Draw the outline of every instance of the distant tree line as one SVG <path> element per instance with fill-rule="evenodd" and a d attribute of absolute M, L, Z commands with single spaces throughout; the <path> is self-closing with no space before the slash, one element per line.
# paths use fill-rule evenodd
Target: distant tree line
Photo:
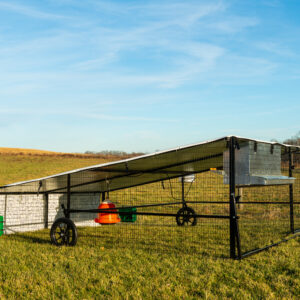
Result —
<path fill-rule="evenodd" d="M 300 146 L 300 130 L 298 133 L 290 138 L 284 140 L 283 143 L 286 144 L 291 145 Z M 297 168 L 299 168 L 300 160 L 300 152 L 298 152 L 293 154 L 293 163 L 297 165 Z M 288 162 L 289 158 L 288 159 L 288 154 L 286 154 L 282 156 L 282 160 L 286 162 Z"/>
<path fill-rule="evenodd" d="M 137 156 L 145 154 L 146 153 L 138 152 L 129 152 L 114 150 L 91 151 L 88 150 L 83 153 L 89 156 L 95 156 L 109 158 L 109 157 L 116 158 L 128 158 Z M 300 147 L 300 130 L 296 135 L 284 140 L 283 142 L 284 144 L 295 145 L 299 145 Z M 300 160 L 300 154 L 296 154 L 294 158 L 298 163 Z M 284 155 L 283 161 L 287 160 L 288 159 L 287 155 L 286 158 Z M 271 140 L 274 142 L 279 142 L 275 139 Z"/>
<path fill-rule="evenodd" d="M 142 155 L 145 153 L 137 152 L 133 152 L 129 153 L 124 151 L 112 150 L 105 150 L 101 151 L 85 151 L 84 154 L 93 155 L 100 155 L 109 156 L 124 157 L 132 157 L 140 155 Z"/>
<path fill-rule="evenodd" d="M 300 130 L 296 135 L 290 138 L 283 141 L 283 143 L 293 145 L 299 145 L 300 147 Z"/>

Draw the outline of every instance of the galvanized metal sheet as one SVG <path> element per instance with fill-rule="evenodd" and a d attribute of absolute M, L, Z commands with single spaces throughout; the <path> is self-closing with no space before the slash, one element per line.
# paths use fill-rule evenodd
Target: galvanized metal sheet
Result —
<path fill-rule="evenodd" d="M 239 146 L 239 149 L 235 149 L 235 184 L 238 186 L 273 185 L 286 184 L 294 184 L 295 178 L 284 176 L 281 173 L 281 164 L 282 148 L 286 149 L 287 148 L 280 145 L 268 144 L 260 142 L 248 141 L 242 141 Z M 225 172 L 224 177 L 224 183 L 229 185 L 229 151 L 226 150 L 223 157 L 224 159 L 223 163 Z"/>
<path fill-rule="evenodd" d="M 0 193 L 16 193 L 63 192 L 67 192 L 67 179 L 69 174 L 71 179 L 71 192 L 83 192 L 81 193 L 110 191 L 139 185 L 195 173 L 203 172 L 212 168 L 218 168 L 223 166 L 223 154 L 227 147 L 227 142 L 230 137 L 225 137 L 218 139 L 181 147 L 133 158 L 110 163 L 101 164 L 79 169 L 29 181 L 20 182 L 0 187 Z M 237 137 L 237 141 L 241 143 L 248 141 L 256 141 L 251 139 Z M 291 149 L 300 151 L 300 147 L 294 146 Z M 259 141 L 268 144 L 282 145 L 282 144 Z"/>
<path fill-rule="evenodd" d="M 125 160 L 97 165 L 92 166 L 29 181 L 16 183 L 0 187 L 0 193 L 26 193 L 49 192 L 66 192 L 68 175 L 71 175 L 71 192 L 99 192 L 124 188 L 157 181 L 203 171 L 213 167 L 218 167 L 222 166 L 222 157 L 223 153 L 226 148 L 227 137 L 219 139 L 172 149 Z"/>

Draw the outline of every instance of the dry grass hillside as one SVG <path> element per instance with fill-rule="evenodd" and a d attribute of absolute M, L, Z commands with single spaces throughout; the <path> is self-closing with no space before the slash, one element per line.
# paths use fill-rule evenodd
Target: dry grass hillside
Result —
<path fill-rule="evenodd" d="M 87 158 L 99 158 L 107 160 L 112 160 L 128 158 L 140 155 L 143 153 L 122 154 L 118 155 L 119 154 L 113 154 L 99 153 L 95 154 L 91 153 L 86 154 L 80 153 L 71 153 L 57 152 L 45 150 L 32 149 L 18 148 L 10 148 L 0 147 L 0 155 L 12 155 L 17 156 L 15 155 L 36 156 L 49 156 L 66 157 Z"/>
<path fill-rule="evenodd" d="M 123 159 L 135 156 L 134 154 L 122 155 L 99 154 L 64 153 L 33 149 L 11 148 L 0 148 L 0 186 L 11 183 L 39 178 L 75 169 L 117 160 Z"/>
<path fill-rule="evenodd" d="M 60 153 L 51 151 L 43 150 L 30 149 L 18 148 L 10 148 L 0 147 L 0 154 L 13 155 L 58 155 L 62 153 Z"/>

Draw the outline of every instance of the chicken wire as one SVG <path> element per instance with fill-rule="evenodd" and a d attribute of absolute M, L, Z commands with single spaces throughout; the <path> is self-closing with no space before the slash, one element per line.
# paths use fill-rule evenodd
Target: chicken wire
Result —
<path fill-rule="evenodd" d="M 79 237 L 90 237 L 90 243 L 96 243 L 106 248 L 121 248 L 146 249 L 150 251 L 175 251 L 197 255 L 203 254 L 221 257 L 227 257 L 229 244 L 229 213 L 228 186 L 223 185 L 223 177 L 213 171 L 208 171 L 195 175 L 194 182 L 182 183 L 181 178 L 168 179 L 164 181 L 112 192 L 105 196 L 120 210 L 125 207 L 135 207 L 138 213 L 151 213 L 158 214 L 153 216 L 145 215 L 136 215 L 136 222 L 121 222 L 111 225 L 96 224 L 92 227 L 78 229 Z M 183 195 L 186 206 L 193 209 L 195 214 L 208 216 L 209 218 L 202 217 L 196 218 L 197 225 L 177 226 L 176 215 L 183 206 L 182 199 Z M 222 216 L 225 218 L 214 218 L 214 216 Z M 148 207 L 140 207 L 145 205 L 152 205 Z M 166 216 L 162 214 L 170 214 L 173 216 Z"/>

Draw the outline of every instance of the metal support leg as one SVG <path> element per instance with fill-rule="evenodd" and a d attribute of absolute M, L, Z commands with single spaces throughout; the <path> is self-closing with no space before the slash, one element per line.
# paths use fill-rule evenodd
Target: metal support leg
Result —
<path fill-rule="evenodd" d="M 184 176 L 181 177 L 182 192 L 182 201 L 183 207 L 186 207 L 185 197 L 184 184 Z"/>
<path fill-rule="evenodd" d="M 45 197 L 44 212 L 44 228 L 47 229 L 48 227 L 48 218 L 49 202 L 49 194 L 47 193 L 45 193 Z"/>
<path fill-rule="evenodd" d="M 69 213 L 70 207 L 71 193 L 70 193 L 71 177 L 69 173 L 67 176 L 67 210 L 66 217 L 69 218 L 70 218 L 70 211 Z"/>
<path fill-rule="evenodd" d="M 237 256 L 235 258 L 241 259 L 242 257 L 241 251 L 240 238 L 239 227 L 238 222 L 237 209 L 236 204 L 236 200 L 233 196 L 233 215 L 234 231 L 236 243 L 237 251 Z"/>
<path fill-rule="evenodd" d="M 289 187 L 289 191 L 290 209 L 290 227 L 291 233 L 295 233 L 294 224 L 294 211 L 293 194 L 293 184 L 290 184 Z M 289 149 L 289 177 L 292 177 L 293 175 L 293 157 L 291 151 L 291 149 Z"/>
<path fill-rule="evenodd" d="M 240 238 L 238 224 L 238 220 L 236 208 L 235 193 L 235 156 L 236 142 L 235 137 L 231 137 L 230 139 L 229 150 L 229 161 L 230 165 L 229 168 L 230 172 L 229 176 L 230 180 L 230 231 L 230 257 L 235 259 L 236 258 L 241 258 L 240 242 Z M 237 246 L 238 253 L 238 257 L 236 254 L 236 245 Z"/>

